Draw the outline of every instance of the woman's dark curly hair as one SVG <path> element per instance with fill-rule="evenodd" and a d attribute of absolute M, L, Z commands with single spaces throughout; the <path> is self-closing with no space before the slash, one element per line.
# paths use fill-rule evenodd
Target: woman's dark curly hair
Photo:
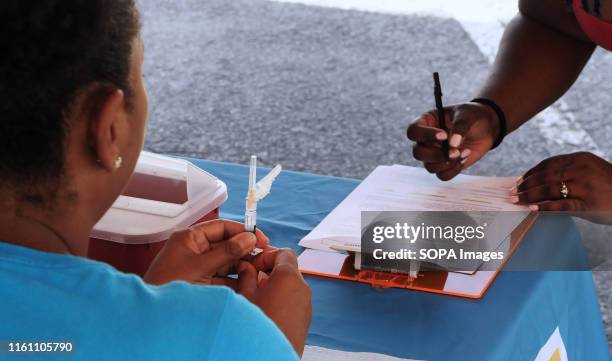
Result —
<path fill-rule="evenodd" d="M 69 116 L 77 97 L 92 86 L 109 89 L 115 88 L 122 89 L 129 101 L 131 91 L 129 82 L 132 47 L 133 41 L 140 31 L 139 16 L 133 0 L 1 0 L 0 8 L 0 189 L 9 190 L 19 198 L 34 203 L 40 203 L 57 192 L 64 176 L 65 140 L 70 128 Z"/>

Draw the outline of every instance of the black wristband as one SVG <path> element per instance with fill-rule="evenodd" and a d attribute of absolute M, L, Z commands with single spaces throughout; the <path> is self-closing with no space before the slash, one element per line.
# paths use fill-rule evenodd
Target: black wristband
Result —
<path fill-rule="evenodd" d="M 486 98 L 476 98 L 469 101 L 472 102 L 482 104 L 487 106 L 491 108 L 496 114 L 498 119 L 499 127 L 499 133 L 497 138 L 494 142 L 493 147 L 492 145 L 491 150 L 495 148 L 500 145 L 507 133 L 507 127 L 505 115 L 501 108 L 493 100 Z"/>

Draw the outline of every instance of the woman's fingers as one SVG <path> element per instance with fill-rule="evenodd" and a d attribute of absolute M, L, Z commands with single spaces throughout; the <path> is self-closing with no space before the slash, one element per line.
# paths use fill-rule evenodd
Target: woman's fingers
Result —
<path fill-rule="evenodd" d="M 278 254 L 282 249 L 271 248 L 269 249 L 265 249 L 264 252 L 254 258 L 251 262 L 257 270 L 267 272 L 273 270 L 275 260 Z"/>
<path fill-rule="evenodd" d="M 534 167 L 527 171 L 522 177 L 523 180 L 527 179 L 527 178 L 536 173 L 549 171 L 555 169 L 564 169 L 569 167 L 573 163 L 574 159 L 574 154 L 568 154 L 566 155 L 561 155 L 548 158 L 542 161 Z"/>
<path fill-rule="evenodd" d="M 249 254 L 255 247 L 256 241 L 256 236 L 252 233 L 248 232 L 244 232 L 234 236 L 225 242 L 219 245 L 215 245 L 211 250 L 204 253 L 199 256 L 198 262 L 200 269 L 200 274 L 213 276 L 220 270 L 222 270 L 229 265 L 238 261 L 243 257 Z"/>
<path fill-rule="evenodd" d="M 572 172 L 564 168 L 558 168 L 554 169 L 547 169 L 549 170 L 535 172 L 525 178 L 515 187 L 516 193 L 520 192 L 524 192 L 532 188 L 544 185 L 548 185 L 559 184 L 564 181 L 568 181 L 572 178 L 573 174 L 569 174 Z"/>
<path fill-rule="evenodd" d="M 463 164 L 459 161 L 455 161 L 452 166 L 448 169 L 436 173 L 437 177 L 441 180 L 443 181 L 447 181 L 453 178 L 459 174 L 463 168 Z"/>
<path fill-rule="evenodd" d="M 437 127 L 437 119 L 430 114 L 424 114 L 415 120 L 407 129 L 407 136 L 410 140 L 421 143 L 438 142 L 446 140 L 448 136 L 445 131 Z"/>
<path fill-rule="evenodd" d="M 231 274 L 236 274 L 236 268 L 238 261 L 227 264 L 216 271 L 216 275 L 224 277 Z"/>
<path fill-rule="evenodd" d="M 199 223 L 190 227 L 190 230 L 193 231 L 196 243 L 212 243 L 226 240 L 240 233 L 244 233 L 245 231 L 244 224 L 228 220 L 214 220 L 211 221 Z M 257 228 L 255 233 L 256 239 L 256 247 L 263 248 L 269 244 L 269 239 Z"/>
<path fill-rule="evenodd" d="M 470 130 L 480 119 L 470 115 L 465 115 L 462 111 L 458 110 L 455 115 L 451 131 L 449 137 L 449 146 L 456 149 L 461 147 L 466 136 Z"/>
<path fill-rule="evenodd" d="M 408 138 L 416 142 L 413 147 L 413 155 L 415 159 L 423 162 L 425 168 L 428 172 L 436 174 L 439 179 L 444 180 L 450 180 L 460 173 L 466 163 L 468 164 L 468 158 L 473 154 L 473 149 L 468 149 L 462 145 L 465 137 L 470 131 L 478 119 L 468 113 L 464 114 L 457 111 L 457 106 L 445 107 L 445 129 L 451 129 L 450 133 L 442 129 L 438 121 L 437 112 L 433 111 L 428 112 L 420 116 L 408 127 L 407 134 Z M 448 154 L 443 154 L 442 145 L 442 141 L 449 141 L 451 148 Z M 452 139 L 452 134 L 454 134 L 454 141 L 450 143 Z"/>
<path fill-rule="evenodd" d="M 248 262 L 242 261 L 237 266 L 238 279 L 238 283 L 236 291 L 246 297 L 250 299 L 257 289 L 258 285 L 258 272 L 254 266 Z"/>
<path fill-rule="evenodd" d="M 584 186 L 580 183 L 573 181 L 565 181 L 564 183 L 570 193 L 566 196 L 569 198 L 564 198 L 562 191 L 562 186 L 561 182 L 549 183 L 529 188 L 511 197 L 511 201 L 514 203 L 525 204 L 534 204 L 546 201 L 562 200 L 571 198 L 572 199 L 582 199 L 586 195 Z"/>
<path fill-rule="evenodd" d="M 578 205 L 574 200 L 583 200 L 587 193 L 585 184 L 581 181 L 582 177 L 579 173 L 582 168 L 573 165 L 575 158 L 572 154 L 552 157 L 541 162 L 524 174 L 520 182 L 512 191 L 511 201 L 514 203 L 527 204 L 532 205 L 531 209 L 540 208 L 540 203 L 550 201 L 565 201 L 552 204 L 545 204 L 541 206 L 548 210 L 548 207 L 568 207 Z M 564 184 L 569 193 L 564 195 L 562 191 Z"/>
<path fill-rule="evenodd" d="M 259 231 L 255 233 L 244 231 L 244 225 L 236 222 L 221 220 L 204 222 L 172 234 L 149 268 L 144 278 L 148 283 L 157 284 L 162 284 L 177 280 L 202 283 L 202 277 L 223 276 L 232 272 L 240 260 L 247 255 L 256 247 L 268 248 L 268 238 Z"/>
<path fill-rule="evenodd" d="M 237 279 L 230 278 L 224 277 L 208 277 L 206 276 L 199 279 L 190 282 L 190 283 L 203 286 L 208 286 L 212 285 L 225 286 L 232 288 L 236 291 L 239 283 Z"/>
<path fill-rule="evenodd" d="M 520 192 L 516 195 L 511 197 L 511 201 L 514 203 L 525 204 L 531 204 L 540 202 L 548 200 L 555 200 L 562 199 L 562 196 L 558 188 L 556 192 L 551 185 L 547 184 L 546 185 L 542 185 L 531 188 L 523 192 Z"/>
<path fill-rule="evenodd" d="M 429 146 L 422 144 L 418 143 L 413 146 L 413 156 L 415 159 L 425 163 L 439 163 L 446 162 L 446 158 L 442 150 L 442 148 Z"/>
<path fill-rule="evenodd" d="M 432 163 L 424 163 L 424 167 L 429 173 L 436 174 L 440 180 L 450 180 L 455 176 L 462 170 L 463 166 L 464 159 L 456 159 L 442 162 Z"/>
<path fill-rule="evenodd" d="M 530 209 L 536 211 L 546 211 L 569 212 L 577 212 L 586 210 L 586 205 L 584 201 L 577 199 L 568 199 L 570 198 L 553 201 L 545 201 L 530 205 Z"/>

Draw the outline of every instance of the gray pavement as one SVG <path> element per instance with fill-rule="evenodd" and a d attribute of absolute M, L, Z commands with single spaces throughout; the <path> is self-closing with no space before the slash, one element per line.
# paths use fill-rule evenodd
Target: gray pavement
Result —
<path fill-rule="evenodd" d="M 258 154 L 264 165 L 282 164 L 287 169 L 363 179 L 377 164 L 419 164 L 411 158 L 410 145 L 405 138 L 405 129 L 410 120 L 432 107 L 431 71 L 440 71 L 447 103 L 469 100 L 485 77 L 490 64 L 457 21 L 432 17 L 388 15 L 275 3 L 261 0 L 196 0 L 173 2 L 158 0 L 141 0 L 140 6 L 144 21 L 143 35 L 146 50 L 144 70 L 150 98 L 149 128 L 145 148 L 152 151 L 224 161 L 246 163 L 250 154 Z M 609 159 L 612 151 L 609 139 L 611 134 L 612 54 L 598 51 L 580 79 L 564 99 L 579 122 Z M 469 173 L 485 175 L 518 175 L 548 156 L 573 151 L 576 147 L 557 144 L 544 138 L 535 124 L 530 123 L 508 137 L 504 144 L 472 168 Z M 611 272 L 597 272 L 595 276 L 609 339 L 612 335 Z M 609 231 L 583 223 L 589 250 L 610 240 Z M 590 257 L 598 264 L 608 260 L 593 250 Z"/>

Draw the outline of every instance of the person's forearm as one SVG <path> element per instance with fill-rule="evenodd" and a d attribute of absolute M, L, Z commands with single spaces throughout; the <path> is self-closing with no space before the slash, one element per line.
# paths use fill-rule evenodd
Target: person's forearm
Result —
<path fill-rule="evenodd" d="M 592 43 L 584 41 L 545 24 L 521 12 L 507 27 L 491 72 L 478 96 L 493 99 L 503 110 L 507 119 L 507 131 L 511 132 L 553 103 L 568 90 L 578 76 L 590 57 L 595 47 Z M 560 19 L 560 26 L 564 26 L 563 22 L 569 22 L 568 18 Z M 572 16 L 570 13 L 561 16 Z M 558 20 L 553 18 L 548 21 Z"/>

